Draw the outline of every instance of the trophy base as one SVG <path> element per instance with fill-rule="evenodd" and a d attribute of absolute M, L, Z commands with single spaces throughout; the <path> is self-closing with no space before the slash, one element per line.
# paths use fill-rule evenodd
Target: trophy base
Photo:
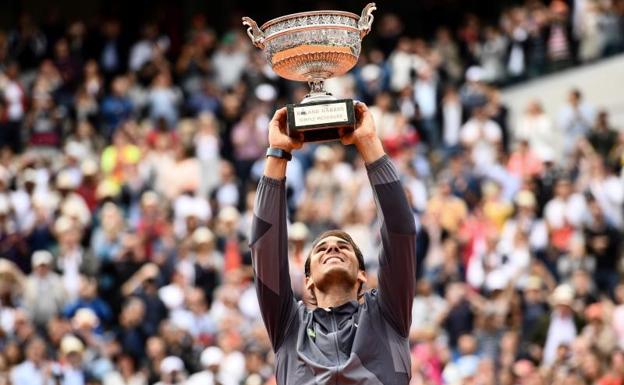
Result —
<path fill-rule="evenodd" d="M 353 100 L 347 99 L 342 99 L 338 100 L 330 100 L 310 102 L 299 104 L 287 104 L 287 121 L 288 135 L 295 138 L 303 137 L 303 142 L 319 142 L 339 140 L 340 136 L 339 129 L 344 128 L 354 130 L 356 122 Z"/>

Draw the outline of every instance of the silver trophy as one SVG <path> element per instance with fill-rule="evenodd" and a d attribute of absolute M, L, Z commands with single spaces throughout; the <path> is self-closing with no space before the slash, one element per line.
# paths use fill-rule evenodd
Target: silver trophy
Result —
<path fill-rule="evenodd" d="M 290 80 L 308 82 L 311 91 L 300 104 L 288 104 L 288 134 L 293 137 L 303 137 L 304 142 L 326 141 L 340 139 L 339 128 L 355 129 L 355 117 L 353 99 L 337 99 L 325 90 L 324 81 L 330 77 L 343 75 L 357 63 L 361 48 L 361 39 L 370 32 L 374 17 L 372 13 L 376 8 L 375 3 L 369 3 L 363 10 L 360 16 L 350 12 L 327 10 L 297 13 L 276 18 L 267 22 L 260 27 L 250 17 L 242 17 L 243 23 L 247 27 L 247 33 L 255 46 L 263 50 L 269 63 L 277 75 Z"/>

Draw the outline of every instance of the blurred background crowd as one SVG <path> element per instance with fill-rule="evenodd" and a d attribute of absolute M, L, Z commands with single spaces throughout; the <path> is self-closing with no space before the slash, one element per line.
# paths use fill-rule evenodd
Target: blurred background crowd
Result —
<path fill-rule="evenodd" d="M 273 384 L 273 358 L 256 302 L 248 243 L 256 184 L 262 173 L 268 123 L 275 109 L 303 98 L 308 86 L 279 79 L 238 24 L 217 32 L 199 12 L 176 38 L 160 29 L 161 19 L 130 28 L 117 17 L 102 16 L 94 20 L 64 20 L 62 15 L 39 20 L 24 12 L 0 37 L 0 384 L 24 385 Z M 418 225 L 418 280 L 410 339 L 412 348 L 412 384 L 556 385 L 622 385 L 624 381 L 624 283 L 621 279 L 624 220 L 624 133 L 611 126 L 608 114 L 572 86 L 561 93 L 560 110 L 544 111 L 538 97 L 528 105 L 505 106 L 499 88 L 601 59 L 624 50 L 624 0 L 528 1 L 508 6 L 493 19 L 465 12 L 461 25 L 439 27 L 421 36 L 405 32 L 410 16 L 380 12 L 357 65 L 349 74 L 326 84 L 337 97 L 354 98 L 369 104 L 385 148 L 399 169 Z M 310 241 L 326 228 L 343 228 L 351 234 L 365 254 L 370 287 L 375 287 L 379 224 L 363 163 L 352 148 L 330 143 L 305 145 L 288 165 L 289 238 L 293 291 L 302 298 L 303 266 Z M 511 109 L 521 110 L 517 122 L 507 118 Z"/>

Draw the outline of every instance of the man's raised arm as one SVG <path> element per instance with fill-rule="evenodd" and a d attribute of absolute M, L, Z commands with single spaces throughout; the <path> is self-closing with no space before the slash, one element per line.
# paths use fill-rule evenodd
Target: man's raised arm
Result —
<path fill-rule="evenodd" d="M 369 178 L 382 224 L 381 230 L 382 248 L 379 259 L 380 264 L 378 281 L 379 289 L 379 301 L 382 312 L 388 321 L 401 336 L 408 337 L 411 320 L 412 303 L 415 289 L 415 245 L 416 231 L 414 219 L 396 169 L 389 157 L 385 154 L 381 142 L 376 133 L 372 116 L 365 105 L 359 102 L 356 106 L 359 117 L 359 127 L 351 134 L 343 137 L 342 144 L 354 144 L 365 161 Z"/>
<path fill-rule="evenodd" d="M 292 318 L 296 309 L 295 299 L 292 292 L 289 274 L 287 240 L 287 211 L 285 181 L 287 160 L 273 156 L 267 156 L 265 170 L 257 189 L 250 245 L 257 293 L 264 322 L 274 350 L 278 350 L 284 338 L 288 324 Z M 276 112 L 270 124 L 269 131 L 269 143 L 271 148 L 284 150 L 289 153 L 295 149 L 301 147 L 301 143 L 294 141 L 284 134 L 283 129 L 286 117 L 286 109 L 282 108 Z"/>

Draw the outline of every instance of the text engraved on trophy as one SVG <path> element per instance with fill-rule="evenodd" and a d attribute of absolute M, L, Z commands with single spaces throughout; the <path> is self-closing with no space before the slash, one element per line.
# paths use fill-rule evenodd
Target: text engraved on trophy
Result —
<path fill-rule="evenodd" d="M 294 117 L 296 126 L 308 126 L 322 124 L 342 122 L 348 122 L 349 120 L 346 103 L 332 103 L 330 104 L 325 104 L 309 106 L 298 106 L 294 108 Z"/>

